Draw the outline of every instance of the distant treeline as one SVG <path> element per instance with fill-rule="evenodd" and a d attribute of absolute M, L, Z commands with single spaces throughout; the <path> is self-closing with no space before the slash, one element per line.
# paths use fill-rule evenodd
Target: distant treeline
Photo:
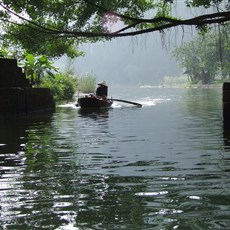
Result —
<path fill-rule="evenodd" d="M 227 80 L 230 76 L 230 38 L 229 36 L 230 32 L 230 28 L 229 24 L 222 27 L 218 26 L 210 28 L 205 28 L 205 31 L 200 32 L 196 38 L 176 49 L 173 53 L 176 58 L 180 63 L 181 67 L 185 70 L 184 73 L 188 76 L 192 83 L 196 83 L 200 82 L 203 84 L 207 84 L 212 83 L 218 80 Z"/>

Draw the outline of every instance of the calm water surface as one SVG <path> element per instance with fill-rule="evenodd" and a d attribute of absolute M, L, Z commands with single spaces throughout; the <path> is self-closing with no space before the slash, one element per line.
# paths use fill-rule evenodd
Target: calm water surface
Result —
<path fill-rule="evenodd" d="M 222 130 L 222 114 L 221 89 L 176 89 L 128 88 L 111 87 L 110 94 L 117 98 L 132 100 L 143 103 L 144 107 L 140 108 L 120 103 L 114 103 L 113 108 L 105 111 L 93 111 L 85 113 L 70 104 L 58 107 L 56 112 L 50 116 L 35 116 L 0 120 L 0 229 L 131 229 L 230 229 L 230 140 L 228 130 Z"/>

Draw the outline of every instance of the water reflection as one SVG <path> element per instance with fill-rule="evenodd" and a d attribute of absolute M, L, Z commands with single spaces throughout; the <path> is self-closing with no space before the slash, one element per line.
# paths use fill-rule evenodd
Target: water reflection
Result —
<path fill-rule="evenodd" d="M 223 125 L 223 137 L 225 146 L 225 150 L 228 151 L 230 151 L 230 127 L 225 127 L 225 125 Z"/>
<path fill-rule="evenodd" d="M 0 155 L 1 159 L 0 164 L 0 170 L 1 174 L 0 179 L 0 190 L 1 194 L 0 198 L 1 202 L 1 222 L 2 227 L 7 229 L 8 224 L 12 228 L 19 228 L 24 226 L 25 230 L 29 226 L 35 224 L 35 222 L 28 225 L 27 222 L 31 217 L 33 220 L 33 216 L 32 212 L 37 212 L 33 208 L 40 203 L 35 202 L 40 192 L 37 189 L 42 182 L 40 177 L 36 174 L 36 170 L 42 170 L 41 163 L 37 165 L 40 160 L 39 154 L 42 147 L 42 141 L 34 141 L 37 140 L 45 140 L 48 135 L 47 132 L 50 128 L 50 122 L 52 119 L 52 115 L 48 114 L 49 115 L 37 115 L 24 117 L 1 119 L 0 140 L 2 144 L 0 148 Z M 37 127 L 41 127 L 41 129 L 37 131 Z M 42 128 L 44 132 L 40 132 Z M 41 200 L 45 200 L 43 196 Z"/>
<path fill-rule="evenodd" d="M 3 121 L 1 125 L 0 138 L 0 194 L 1 210 L 0 221 L 3 229 L 178 229 L 229 229 L 229 157 L 223 141 L 223 131 L 220 117 L 218 113 L 219 104 L 213 105 L 204 105 L 200 102 L 196 102 L 197 98 L 213 98 L 200 92 L 194 97 L 189 91 L 187 95 L 177 91 L 176 97 L 172 97 L 164 103 L 152 107 L 148 106 L 141 109 L 117 108 L 105 111 L 83 111 L 73 108 L 58 108 L 56 113 L 50 118 L 31 121 L 26 120 L 14 121 Z M 197 106 L 195 111 L 190 107 Z"/>
<path fill-rule="evenodd" d="M 46 115 L 41 115 L 21 117 L 1 118 L 0 121 L 0 161 L 2 164 L 2 168 L 10 168 L 15 166 L 24 165 L 25 149 L 29 139 L 28 135 L 31 134 L 27 131 L 35 125 L 49 124 L 52 118 L 52 114 L 44 114 Z"/>

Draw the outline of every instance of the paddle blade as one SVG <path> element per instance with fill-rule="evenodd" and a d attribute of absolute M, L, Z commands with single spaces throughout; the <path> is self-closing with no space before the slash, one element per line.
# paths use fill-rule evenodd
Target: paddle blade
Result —
<path fill-rule="evenodd" d="M 132 104 L 138 107 L 142 107 L 142 104 L 135 102 L 125 100 L 119 99 L 114 99 L 114 98 L 111 100 L 125 103 Z"/>

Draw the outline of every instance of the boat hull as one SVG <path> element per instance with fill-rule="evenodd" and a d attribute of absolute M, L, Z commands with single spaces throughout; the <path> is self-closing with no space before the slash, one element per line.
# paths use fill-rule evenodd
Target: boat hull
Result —
<path fill-rule="evenodd" d="M 78 99 L 78 104 L 82 109 L 93 108 L 106 108 L 110 107 L 113 103 L 114 102 L 110 99 L 105 99 L 93 97 L 89 97 L 88 96 L 84 97 Z"/>

